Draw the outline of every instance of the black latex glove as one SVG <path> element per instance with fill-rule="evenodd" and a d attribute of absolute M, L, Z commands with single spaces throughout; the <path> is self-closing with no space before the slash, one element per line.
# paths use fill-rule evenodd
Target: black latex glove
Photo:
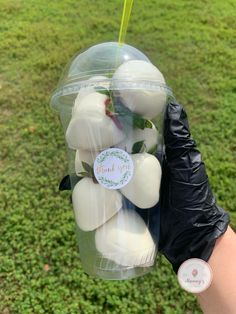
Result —
<path fill-rule="evenodd" d="M 163 171 L 161 193 L 161 223 L 159 249 L 171 263 L 176 273 L 182 262 L 190 258 L 200 258 L 207 261 L 210 257 L 214 247 L 216 239 L 222 235 L 226 230 L 229 223 L 229 216 L 222 208 L 217 205 L 210 188 L 204 164 L 202 161 L 200 152 L 196 148 L 195 142 L 190 136 L 189 126 L 186 113 L 180 104 L 170 103 L 167 108 L 164 124 L 165 158 L 163 167 Z"/>

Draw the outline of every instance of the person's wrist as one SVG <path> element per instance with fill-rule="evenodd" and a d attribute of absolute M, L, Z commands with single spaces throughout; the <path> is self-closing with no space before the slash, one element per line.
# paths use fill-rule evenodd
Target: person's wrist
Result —
<path fill-rule="evenodd" d="M 212 283 L 208 289 L 196 295 L 202 309 L 205 314 L 212 314 L 210 313 L 219 314 L 231 314 L 235 313 L 235 306 L 236 292 L 235 288 L 236 276 L 235 270 L 236 250 L 236 235 L 229 225 L 226 232 L 217 238 L 213 251 L 208 261 L 208 263 L 212 269 L 213 277 Z"/>

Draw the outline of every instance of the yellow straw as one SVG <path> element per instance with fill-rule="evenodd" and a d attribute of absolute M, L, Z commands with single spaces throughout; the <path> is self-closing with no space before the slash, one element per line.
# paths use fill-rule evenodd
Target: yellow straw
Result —
<path fill-rule="evenodd" d="M 129 21 L 131 13 L 133 2 L 133 0 L 124 0 L 124 3 L 122 17 L 120 29 L 119 35 L 119 39 L 118 41 L 121 46 L 124 43 L 126 34 Z"/>

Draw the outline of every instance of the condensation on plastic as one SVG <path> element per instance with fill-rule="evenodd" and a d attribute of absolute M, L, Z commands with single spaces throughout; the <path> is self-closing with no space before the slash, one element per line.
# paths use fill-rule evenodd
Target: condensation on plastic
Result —
<path fill-rule="evenodd" d="M 92 230 L 81 229 L 78 224 L 79 216 L 74 202 L 74 208 L 76 224 L 76 232 L 82 265 L 86 273 L 96 277 L 113 280 L 134 278 L 145 274 L 151 271 L 156 260 L 159 235 L 160 212 L 158 204 L 150 208 L 139 208 L 122 194 L 119 190 L 114 190 L 121 196 L 122 208 L 111 216 L 106 218 L 105 207 L 97 209 L 98 205 L 92 195 L 91 197 L 94 202 L 94 210 L 100 210 L 105 221 L 98 227 Z M 135 48 L 126 44 L 122 46 L 114 42 L 96 45 L 75 56 L 65 70 L 51 99 L 51 107 L 59 112 L 61 121 L 65 135 L 72 120 L 75 100 L 78 94 L 84 90 L 102 89 L 107 88 L 115 94 L 120 91 L 126 92 L 143 90 L 151 93 L 160 90 L 166 94 L 166 103 L 173 98 L 170 88 L 158 80 L 153 80 L 148 77 L 142 77 L 138 79 L 125 77 L 115 81 L 112 77 L 118 67 L 129 60 L 139 60 L 151 63 L 149 59 L 141 52 Z M 95 133 L 91 125 L 85 123 L 83 136 L 87 137 L 85 150 L 94 152 L 94 146 L 100 152 L 110 147 L 119 147 L 120 142 L 105 146 L 98 144 L 104 142 L 104 138 L 99 130 Z M 163 118 L 165 106 L 158 116 L 150 119 L 158 130 L 157 140 L 158 144 L 155 154 L 161 165 L 163 148 Z M 71 146 L 67 148 L 72 191 L 78 182 L 75 173 L 76 148 Z M 154 246 L 140 249 L 139 242 L 142 237 L 142 232 L 149 242 L 153 241 Z M 131 127 L 125 134 L 124 140 L 131 140 L 134 135 Z M 148 182 L 151 176 L 147 172 L 147 176 L 144 182 Z M 100 196 L 105 198 L 106 192 L 102 191 Z M 126 237 L 122 232 L 120 235 L 120 230 L 125 230 Z M 109 236 L 114 237 L 112 245 Z M 119 136 L 119 132 L 112 137 L 116 138 Z M 115 247 L 120 246 L 117 253 Z M 114 229 L 108 228 L 112 224 Z M 109 132 L 113 135 L 112 128 Z M 97 80 L 94 76 L 99 76 Z M 110 232 L 110 236 L 105 233 Z M 135 198 L 136 194 L 131 196 Z M 113 233 L 108 231 L 112 229 Z"/>

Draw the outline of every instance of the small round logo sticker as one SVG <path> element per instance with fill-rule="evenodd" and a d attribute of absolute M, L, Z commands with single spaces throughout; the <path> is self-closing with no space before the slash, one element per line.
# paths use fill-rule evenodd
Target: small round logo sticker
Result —
<path fill-rule="evenodd" d="M 105 150 L 98 155 L 95 160 L 94 165 L 94 173 L 97 180 L 100 184 L 106 188 L 111 189 L 119 189 L 125 186 L 131 179 L 133 175 L 133 163 L 132 159 L 128 153 L 123 150 L 116 148 L 111 148 L 106 150 Z"/>
<path fill-rule="evenodd" d="M 185 290 L 192 293 L 198 293 L 202 292 L 207 289 L 210 285 L 212 281 L 212 271 L 208 263 L 201 259 L 195 258 L 191 258 L 193 259 L 189 259 L 182 263 L 178 271 L 177 275 L 180 286 Z"/>

